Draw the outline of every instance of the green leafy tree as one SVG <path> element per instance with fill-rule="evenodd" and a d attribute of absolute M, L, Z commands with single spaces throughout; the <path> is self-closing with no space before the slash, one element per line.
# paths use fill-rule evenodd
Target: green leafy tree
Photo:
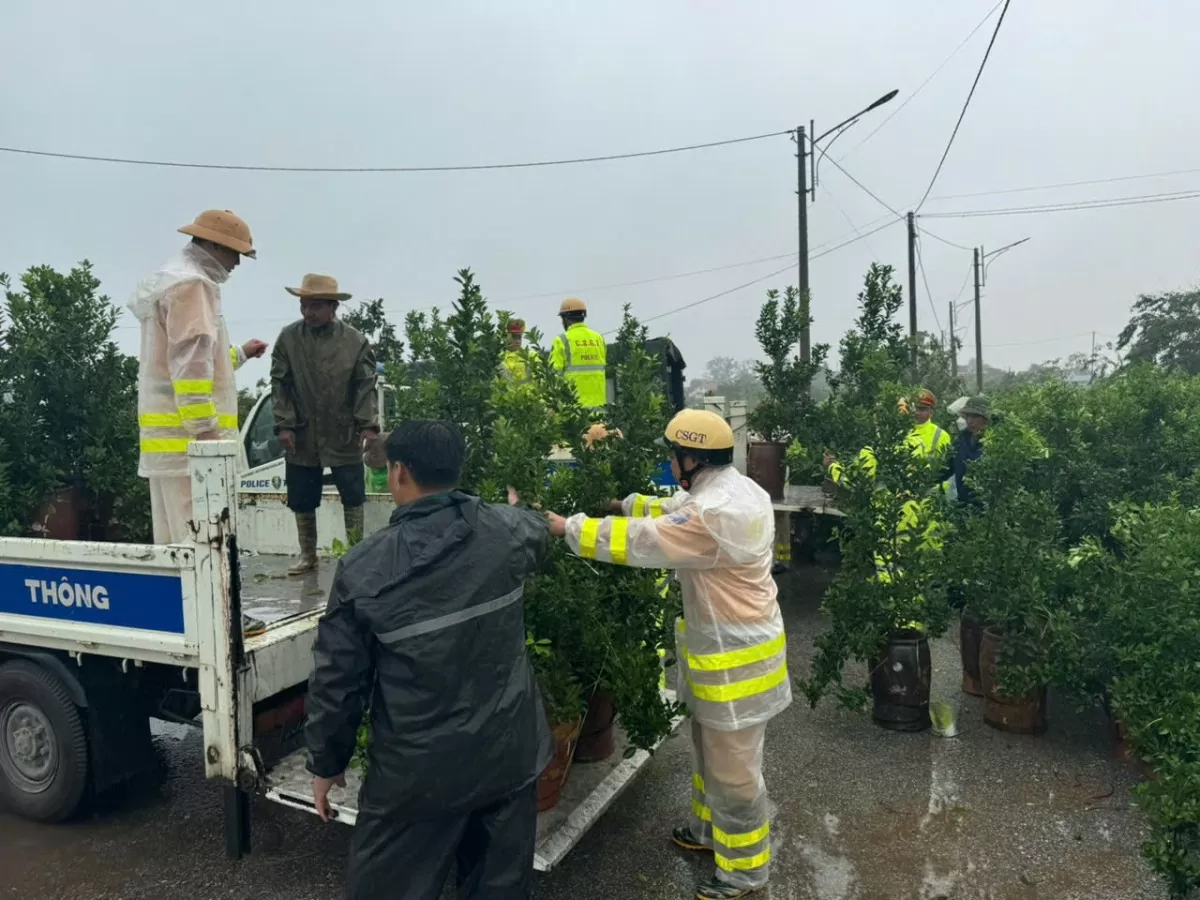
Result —
<path fill-rule="evenodd" d="M 19 291 L 5 277 L 0 281 L 6 297 L 0 376 L 4 387 L 2 411 L 5 435 L 21 434 L 21 442 L 8 444 L 6 466 L 16 531 L 24 532 L 42 503 L 59 488 L 77 488 L 88 501 L 93 515 L 102 517 L 101 525 L 117 524 L 125 539 L 149 539 L 149 503 L 146 482 L 138 477 L 137 360 L 121 353 L 111 338 L 119 312 L 104 295 L 86 260 L 65 275 L 47 266 L 33 267 L 22 276 Z"/>
<path fill-rule="evenodd" d="M 506 341 L 507 313 L 491 311 L 471 271 L 458 273 L 459 295 L 450 312 L 410 313 L 405 323 L 406 354 L 389 367 L 389 380 L 408 388 L 398 392 L 399 416 L 449 419 L 459 425 L 468 444 L 462 486 L 493 502 L 505 502 L 509 486 L 526 502 L 565 513 L 582 512 L 601 516 L 606 502 L 634 491 L 651 492 L 650 476 L 665 456 L 656 443 L 666 422 L 665 399 L 657 386 L 657 363 L 645 351 L 646 332 L 626 313 L 609 365 L 618 387 L 615 402 L 601 413 L 581 408 L 569 383 L 545 363 L 537 331 L 526 334 L 534 356 L 529 385 L 517 385 L 499 377 L 498 366 Z M 569 717 L 598 686 L 611 692 L 620 722 L 635 746 L 650 747 L 666 733 L 676 709 L 659 695 L 659 651 L 672 627 L 679 598 L 658 589 L 656 572 L 587 562 L 572 555 L 559 540 L 541 572 L 526 585 L 526 612 L 533 658 L 552 718 Z M 584 436 L 601 414 L 613 436 L 590 443 Z"/>
<path fill-rule="evenodd" d="M 816 407 L 811 391 L 814 378 L 823 369 L 829 346 L 820 343 L 812 348 L 810 362 L 802 361 L 799 351 L 800 337 L 806 326 L 811 324 L 807 298 L 802 299 L 795 287 L 788 286 L 782 298 L 776 290 L 768 291 L 756 324 L 756 336 L 766 360 L 755 364 L 756 372 L 763 389 L 763 396 L 748 418 L 748 426 L 768 441 L 787 442 L 807 436 Z"/>
<path fill-rule="evenodd" d="M 869 669 L 879 664 L 889 639 L 901 631 L 918 626 L 928 638 L 945 632 L 951 614 L 940 578 L 943 569 L 939 556 L 942 504 L 934 489 L 938 473 L 929 460 L 913 455 L 903 443 L 912 422 L 897 409 L 901 385 L 880 386 L 884 393 L 865 441 L 874 448 L 874 469 L 858 458 L 845 467 L 836 505 L 846 514 L 837 531 L 842 564 L 823 600 L 822 609 L 831 619 L 831 628 L 815 638 L 816 652 L 809 677 L 798 682 L 812 706 L 833 690 L 844 704 L 855 709 L 867 701 L 868 689 L 864 684 L 845 685 L 846 665 L 853 660 L 865 662 Z"/>
<path fill-rule="evenodd" d="M 398 337 L 395 326 L 387 317 L 382 297 L 371 300 L 367 300 L 344 312 L 340 318 L 365 336 L 371 344 L 377 360 L 386 366 L 397 363 L 402 359 L 404 347 L 402 340 Z"/>
<path fill-rule="evenodd" d="M 1131 319 L 1119 336 L 1116 345 L 1130 363 L 1153 362 L 1169 370 L 1200 375 L 1200 290 L 1190 290 L 1141 295 L 1133 305 Z"/>

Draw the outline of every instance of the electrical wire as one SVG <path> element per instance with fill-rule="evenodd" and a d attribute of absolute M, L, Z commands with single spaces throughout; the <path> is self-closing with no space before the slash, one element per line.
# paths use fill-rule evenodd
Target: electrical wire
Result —
<path fill-rule="evenodd" d="M 963 218 L 1048 213 L 1109 208 L 1167 202 L 1200 198 L 1200 190 L 1194 190 L 1150 195 L 1138 195 L 1126 197 L 1020 207 L 968 210 L 923 214 L 931 218 Z"/>
<path fill-rule="evenodd" d="M 961 110 L 958 119 L 932 178 L 920 202 L 915 209 L 919 211 L 927 199 L 942 169 L 950 151 L 987 63 L 1010 4 L 1012 0 L 1005 0 L 1004 5 L 970 90 Z"/>
<path fill-rule="evenodd" d="M 776 271 L 734 287 L 709 296 L 657 314 L 639 319 L 640 323 L 644 324 L 705 304 L 789 271 L 793 267 L 789 265 Z M 844 247 L 864 239 L 892 225 L 894 221 L 888 221 L 877 227 L 863 233 L 859 236 L 835 245 L 820 253 L 811 255 L 809 260 L 814 260 L 832 253 Z M 606 334 L 615 333 L 615 329 L 605 333 Z"/>
<path fill-rule="evenodd" d="M 174 168 L 206 169 L 265 172 L 341 173 L 401 173 L 446 172 L 515 169 L 571 165 L 657 156 L 744 143 L 792 134 L 792 130 L 782 131 L 661 149 L 595 156 L 514 163 L 420 166 L 340 167 L 247 165 L 231 164 L 197 163 L 79 154 L 0 146 L 0 152 L 70 160 Z"/>
<path fill-rule="evenodd" d="M 921 250 L 921 244 L 919 240 L 915 244 L 917 263 L 924 285 L 929 305 L 939 332 L 943 330 L 940 322 L 940 318 L 936 309 L 929 286 L 927 275 L 923 262 Z"/>
<path fill-rule="evenodd" d="M 960 250 L 971 251 L 973 248 L 951 241 L 923 228 L 919 228 L 920 232 L 942 243 Z"/>
<path fill-rule="evenodd" d="M 613 284 L 534 294 L 530 294 L 507 298 L 496 303 L 507 303 L 575 294 L 592 293 L 641 285 L 689 277 L 790 258 L 795 260 L 797 253 L 793 251 L 777 255 L 684 272 Z"/>
<path fill-rule="evenodd" d="M 853 231 L 855 235 L 861 236 L 861 230 L 853 221 L 837 199 L 827 187 L 824 187 L 825 192 Z M 878 253 L 868 240 L 866 243 L 873 256 L 880 257 Z"/>
<path fill-rule="evenodd" d="M 936 202 L 946 200 L 1021 193 L 1085 186 L 1091 186 L 1139 180 L 1194 174 L 1200 173 L 1200 169 L 1186 169 L 1172 171 L 1121 176 L 1107 178 L 1047 184 L 1013 188 L 946 195 L 937 195 L 929 198 L 930 202 Z"/>
<path fill-rule="evenodd" d="M 824 157 L 864 192 L 894 215 L 899 221 L 907 218 L 900 212 L 881 198 L 850 173 L 836 160 L 830 157 Z M 941 242 L 960 249 L 971 249 L 950 241 L 925 229 L 925 233 Z M 814 144 L 812 149 L 816 149 Z"/>
<path fill-rule="evenodd" d="M 1000 7 L 1005 0 L 999 0 L 983 18 L 958 45 L 955 49 L 901 104 L 861 141 L 839 157 L 845 159 L 855 152 L 865 144 L 903 110 L 954 58 L 974 36 L 991 18 Z"/>

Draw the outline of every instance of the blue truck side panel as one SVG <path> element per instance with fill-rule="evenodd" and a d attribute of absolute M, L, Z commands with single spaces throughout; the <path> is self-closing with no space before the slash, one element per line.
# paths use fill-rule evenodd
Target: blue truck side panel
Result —
<path fill-rule="evenodd" d="M 182 634 L 184 629 L 182 582 L 181 576 L 77 569 L 52 565 L 31 565 L 0 563 L 0 613 L 15 614 L 51 619 Z"/>

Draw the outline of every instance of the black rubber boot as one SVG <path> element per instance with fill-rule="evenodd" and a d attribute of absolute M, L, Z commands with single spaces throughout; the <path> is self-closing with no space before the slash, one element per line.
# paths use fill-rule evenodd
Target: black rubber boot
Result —
<path fill-rule="evenodd" d="M 699 886 L 696 893 L 697 900 L 734 900 L 750 895 L 762 888 L 748 888 L 734 887 L 714 878 Z"/>
<path fill-rule="evenodd" d="M 699 839 L 695 837 L 689 826 L 681 826 L 673 829 L 672 836 L 672 842 L 684 850 L 702 852 L 706 851 L 711 852 L 711 846 L 705 844 Z"/>

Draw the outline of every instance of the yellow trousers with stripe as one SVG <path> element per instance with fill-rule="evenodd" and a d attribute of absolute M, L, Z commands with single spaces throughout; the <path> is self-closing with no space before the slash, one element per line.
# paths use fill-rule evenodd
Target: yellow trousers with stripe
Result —
<path fill-rule="evenodd" d="M 694 836 L 714 851 L 717 878 L 730 885 L 742 888 L 759 888 L 767 883 L 771 853 L 768 798 L 762 771 L 766 724 L 733 731 L 719 731 L 692 721 L 693 778 L 691 827 Z"/>

